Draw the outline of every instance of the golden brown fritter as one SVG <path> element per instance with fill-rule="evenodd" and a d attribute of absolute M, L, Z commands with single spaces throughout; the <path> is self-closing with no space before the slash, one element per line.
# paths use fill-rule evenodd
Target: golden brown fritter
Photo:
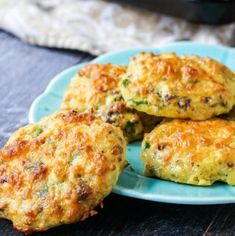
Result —
<path fill-rule="evenodd" d="M 145 136 L 142 145 L 142 154 L 141 158 L 144 163 L 145 169 L 145 173 L 150 176 L 154 176 L 164 179 L 182 183 L 197 185 L 210 185 L 217 181 L 224 181 L 231 185 L 235 185 L 235 122 L 218 119 L 203 121 L 180 120 L 176 119 L 174 120 L 164 122 L 157 127 L 150 133 Z"/>
<path fill-rule="evenodd" d="M 132 109 L 126 107 L 126 105 L 119 91 L 118 84 L 120 81 L 120 76 L 126 71 L 126 67 L 108 64 L 103 65 L 95 64 L 90 64 L 83 67 L 72 80 L 65 94 L 61 109 L 66 109 L 75 110 L 80 112 L 89 111 L 94 113 L 100 115 L 103 120 L 116 126 L 120 127 L 123 131 L 129 142 L 140 139 L 143 135 L 144 130 L 142 122 L 138 113 Z M 151 116 L 151 122 L 155 125 L 159 119 Z M 146 114 L 144 118 L 148 119 L 149 115 Z"/>
<path fill-rule="evenodd" d="M 173 118 L 189 118 L 193 120 L 204 120 L 216 115 L 228 112 L 235 103 L 235 76 L 227 67 L 216 61 L 210 58 L 204 58 L 196 56 L 178 56 L 174 53 L 167 53 L 156 55 L 149 53 L 140 53 L 131 59 L 127 71 L 122 77 L 122 83 L 120 83 L 121 93 L 128 106 L 142 112 L 152 115 Z"/>
<path fill-rule="evenodd" d="M 28 233 L 35 231 L 42 231 L 58 225 L 67 224 L 82 220 L 95 214 L 94 208 L 109 194 L 116 183 L 119 175 L 125 164 L 126 141 L 120 129 L 104 122 L 94 116 L 87 113 L 67 112 L 59 112 L 44 119 L 38 123 L 29 125 L 20 129 L 13 134 L 7 143 L 0 151 L 0 218 L 5 218 L 11 220 L 16 228 L 21 231 Z"/>

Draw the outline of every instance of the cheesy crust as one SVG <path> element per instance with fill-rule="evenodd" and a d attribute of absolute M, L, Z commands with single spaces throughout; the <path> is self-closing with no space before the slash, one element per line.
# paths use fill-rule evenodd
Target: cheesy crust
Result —
<path fill-rule="evenodd" d="M 141 158 L 144 163 L 146 176 L 147 175 L 177 182 L 195 185 L 211 185 L 216 181 L 222 181 L 226 182 L 230 185 L 235 185 L 235 122 L 218 119 L 214 119 L 205 121 L 195 121 L 174 119 L 174 120 L 164 122 L 157 127 L 150 133 L 145 136 L 142 145 L 142 151 Z"/>
<path fill-rule="evenodd" d="M 61 110 L 75 110 L 79 112 L 89 111 L 100 116 L 102 120 L 121 128 L 125 136 L 129 142 L 137 140 L 143 137 L 144 129 L 142 121 L 138 112 L 127 107 L 120 93 L 118 86 L 120 79 L 120 75 L 126 72 L 126 67 L 122 66 L 107 64 L 103 65 L 95 64 L 90 64 L 82 68 L 72 80 L 68 88 L 65 93 L 63 102 L 61 106 Z M 151 123 L 147 124 L 148 130 L 154 127 L 154 125 L 160 120 L 151 116 Z M 147 122 L 149 115 L 144 116 Z"/>
<path fill-rule="evenodd" d="M 125 164 L 126 141 L 120 129 L 104 122 L 91 114 L 85 113 L 78 114 L 76 111 L 70 112 L 59 112 L 52 115 L 35 124 L 31 124 L 24 127 L 13 133 L 6 145 L 0 151 L 0 218 L 8 219 L 12 221 L 15 228 L 23 232 L 28 233 L 35 231 L 43 231 L 55 226 L 77 222 L 95 214 L 94 208 L 98 205 L 102 203 L 103 199 L 109 194 L 116 183 L 118 179 L 119 175 Z"/>
<path fill-rule="evenodd" d="M 188 118 L 194 120 L 206 120 L 213 116 L 226 113 L 231 109 L 235 102 L 235 78 L 234 73 L 225 66 L 218 62 L 210 58 L 204 58 L 196 56 L 178 56 L 174 53 L 167 53 L 156 55 L 152 53 L 143 53 L 138 54 L 132 58 L 128 66 L 127 71 L 122 77 L 122 81 L 120 85 L 121 94 L 129 107 L 151 115 L 173 118 Z"/>

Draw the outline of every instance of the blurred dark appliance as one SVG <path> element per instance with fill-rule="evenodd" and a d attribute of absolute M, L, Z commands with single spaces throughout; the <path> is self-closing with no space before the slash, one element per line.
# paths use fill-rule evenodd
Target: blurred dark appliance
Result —
<path fill-rule="evenodd" d="M 229 23 L 235 21 L 235 0 L 141 0 L 108 0 L 111 1 L 121 2 L 123 3 L 130 4 L 159 12 L 165 14 L 182 18 L 196 23 L 213 24 L 224 24 Z"/>

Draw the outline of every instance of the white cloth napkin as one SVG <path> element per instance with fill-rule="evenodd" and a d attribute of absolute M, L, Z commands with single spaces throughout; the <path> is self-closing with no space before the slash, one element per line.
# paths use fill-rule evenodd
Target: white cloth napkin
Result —
<path fill-rule="evenodd" d="M 114 3 L 107 2 L 99 0 L 0 0 L 0 28 L 10 32 L 28 43 L 44 46 L 62 48 L 73 49 L 87 51 L 93 54 L 98 55 L 102 53 L 130 47 L 157 47 L 177 40 L 188 39 L 211 44 L 218 44 L 235 45 L 235 23 L 223 26 L 216 26 L 196 25 L 177 18 L 170 17 L 152 12 Z"/>

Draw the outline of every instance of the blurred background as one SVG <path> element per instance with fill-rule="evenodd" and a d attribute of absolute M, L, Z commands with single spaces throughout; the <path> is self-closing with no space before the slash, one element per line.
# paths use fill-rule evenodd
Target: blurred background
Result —
<path fill-rule="evenodd" d="M 211 44 L 221 44 L 235 46 L 235 0 L 147 0 L 143 1 L 129 0 L 104 1 L 100 0 L 0 0 L 0 29 L 4 30 L 14 35 L 31 44 L 56 48 L 74 49 L 88 52 L 94 55 L 98 55 L 103 53 L 131 47 L 157 47 L 174 41 L 189 40 Z"/>

